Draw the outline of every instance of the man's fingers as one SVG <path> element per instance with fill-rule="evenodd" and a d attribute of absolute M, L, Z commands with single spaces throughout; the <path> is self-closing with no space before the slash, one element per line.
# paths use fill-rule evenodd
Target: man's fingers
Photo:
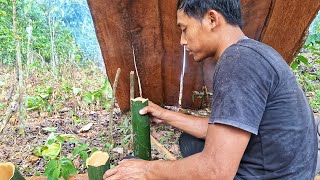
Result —
<path fill-rule="evenodd" d="M 104 176 L 102 177 L 105 179 L 110 178 L 108 177 L 112 176 L 118 172 L 118 168 L 116 167 L 114 168 L 109 170 L 105 172 Z"/>
<path fill-rule="evenodd" d="M 144 107 L 146 108 L 141 109 L 139 112 L 140 115 L 144 115 L 148 113 L 148 107 Z"/>

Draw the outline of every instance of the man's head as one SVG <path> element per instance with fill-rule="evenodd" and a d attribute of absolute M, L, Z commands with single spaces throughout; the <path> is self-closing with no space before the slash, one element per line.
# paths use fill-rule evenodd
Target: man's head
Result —
<path fill-rule="evenodd" d="M 216 56 L 216 54 L 219 49 L 223 44 L 223 40 L 226 40 L 226 35 L 232 37 L 232 33 L 228 34 L 229 30 L 234 29 L 240 29 L 242 26 L 242 22 L 240 4 L 240 0 L 179 0 L 177 6 L 177 22 L 182 31 L 181 38 L 181 44 L 187 46 L 187 48 L 194 57 L 195 61 L 200 61 L 208 57 L 212 56 Z"/>

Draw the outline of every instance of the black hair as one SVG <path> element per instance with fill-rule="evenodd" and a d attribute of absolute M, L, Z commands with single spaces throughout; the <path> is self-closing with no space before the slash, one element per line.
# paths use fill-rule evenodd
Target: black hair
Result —
<path fill-rule="evenodd" d="M 202 20 L 204 16 L 208 11 L 212 9 L 218 11 L 224 17 L 227 22 L 228 23 L 232 25 L 238 26 L 242 29 L 242 20 L 241 13 L 240 0 L 178 0 L 177 9 L 178 10 L 182 10 L 189 16 L 197 19 L 200 21 Z"/>

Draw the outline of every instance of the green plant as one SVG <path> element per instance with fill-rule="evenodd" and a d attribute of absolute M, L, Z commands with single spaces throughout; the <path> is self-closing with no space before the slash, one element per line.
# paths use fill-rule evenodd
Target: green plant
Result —
<path fill-rule="evenodd" d="M 5 106 L 4 104 L 0 103 L 0 110 L 3 110 Z"/>
<path fill-rule="evenodd" d="M 105 79 L 104 85 L 99 89 L 94 91 L 90 91 L 84 92 L 84 94 L 82 97 L 82 99 L 85 103 L 90 104 L 98 104 L 102 103 L 105 109 L 109 109 L 111 106 L 111 99 L 112 91 L 110 83 L 108 80 L 109 79 Z"/>
<path fill-rule="evenodd" d="M 298 83 L 300 84 L 307 95 L 309 101 L 311 106 L 315 112 L 320 112 L 320 100 L 319 96 L 320 82 L 320 70 L 319 72 L 320 66 L 320 21 L 318 21 L 314 27 L 313 33 L 308 37 L 303 49 L 299 55 L 295 59 L 291 65 L 291 67 L 297 78 Z"/>
<path fill-rule="evenodd" d="M 164 136 L 160 138 L 160 143 L 162 144 L 170 138 L 173 134 L 173 132 L 169 131 L 168 130 Z"/>
<path fill-rule="evenodd" d="M 46 166 L 44 175 L 48 177 L 49 180 L 58 180 L 61 176 L 65 179 L 67 179 L 69 175 L 78 173 L 71 159 L 66 157 L 63 157 L 61 154 L 62 145 L 66 142 L 70 141 L 75 140 L 75 136 L 71 135 L 63 134 L 57 134 L 53 133 L 58 129 L 54 128 L 49 127 L 51 128 L 44 128 L 44 130 L 51 132 L 44 145 L 39 146 L 35 148 L 34 147 L 33 154 L 34 154 L 40 157 L 42 157 L 46 160 L 49 161 Z"/>
<path fill-rule="evenodd" d="M 132 130 L 132 126 L 130 122 L 130 118 L 129 117 L 125 117 L 121 124 L 118 126 L 118 130 L 119 132 L 122 136 L 121 141 L 123 146 L 124 145 L 128 145 L 130 143 Z"/>
<path fill-rule="evenodd" d="M 51 96 L 53 92 L 53 88 L 52 87 L 38 86 L 36 89 L 36 93 L 38 93 L 34 96 L 27 96 L 25 99 L 26 103 L 26 107 L 28 111 L 37 110 L 41 110 L 50 112 L 51 110 L 52 112 L 52 107 L 49 103 L 49 99 Z"/>

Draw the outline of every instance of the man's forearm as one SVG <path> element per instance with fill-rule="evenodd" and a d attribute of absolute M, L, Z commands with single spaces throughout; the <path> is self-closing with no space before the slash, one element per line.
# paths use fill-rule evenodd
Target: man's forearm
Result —
<path fill-rule="evenodd" d="M 208 118 L 198 117 L 184 114 L 176 112 L 171 111 L 167 111 L 164 118 L 166 123 L 175 127 L 195 137 L 205 139 L 206 133 L 207 133 L 208 123 Z"/>
<path fill-rule="evenodd" d="M 207 163 L 208 158 L 206 158 L 199 153 L 189 157 L 174 161 L 165 161 L 161 160 L 155 161 L 149 161 L 150 165 L 148 169 L 147 170 L 147 178 L 150 179 L 171 179 L 175 180 L 175 179 L 179 180 L 184 179 L 212 179 L 212 180 L 216 179 L 216 172 L 214 169 L 213 162 L 208 162 Z M 208 163 L 210 164 L 210 167 L 208 167 Z"/>

